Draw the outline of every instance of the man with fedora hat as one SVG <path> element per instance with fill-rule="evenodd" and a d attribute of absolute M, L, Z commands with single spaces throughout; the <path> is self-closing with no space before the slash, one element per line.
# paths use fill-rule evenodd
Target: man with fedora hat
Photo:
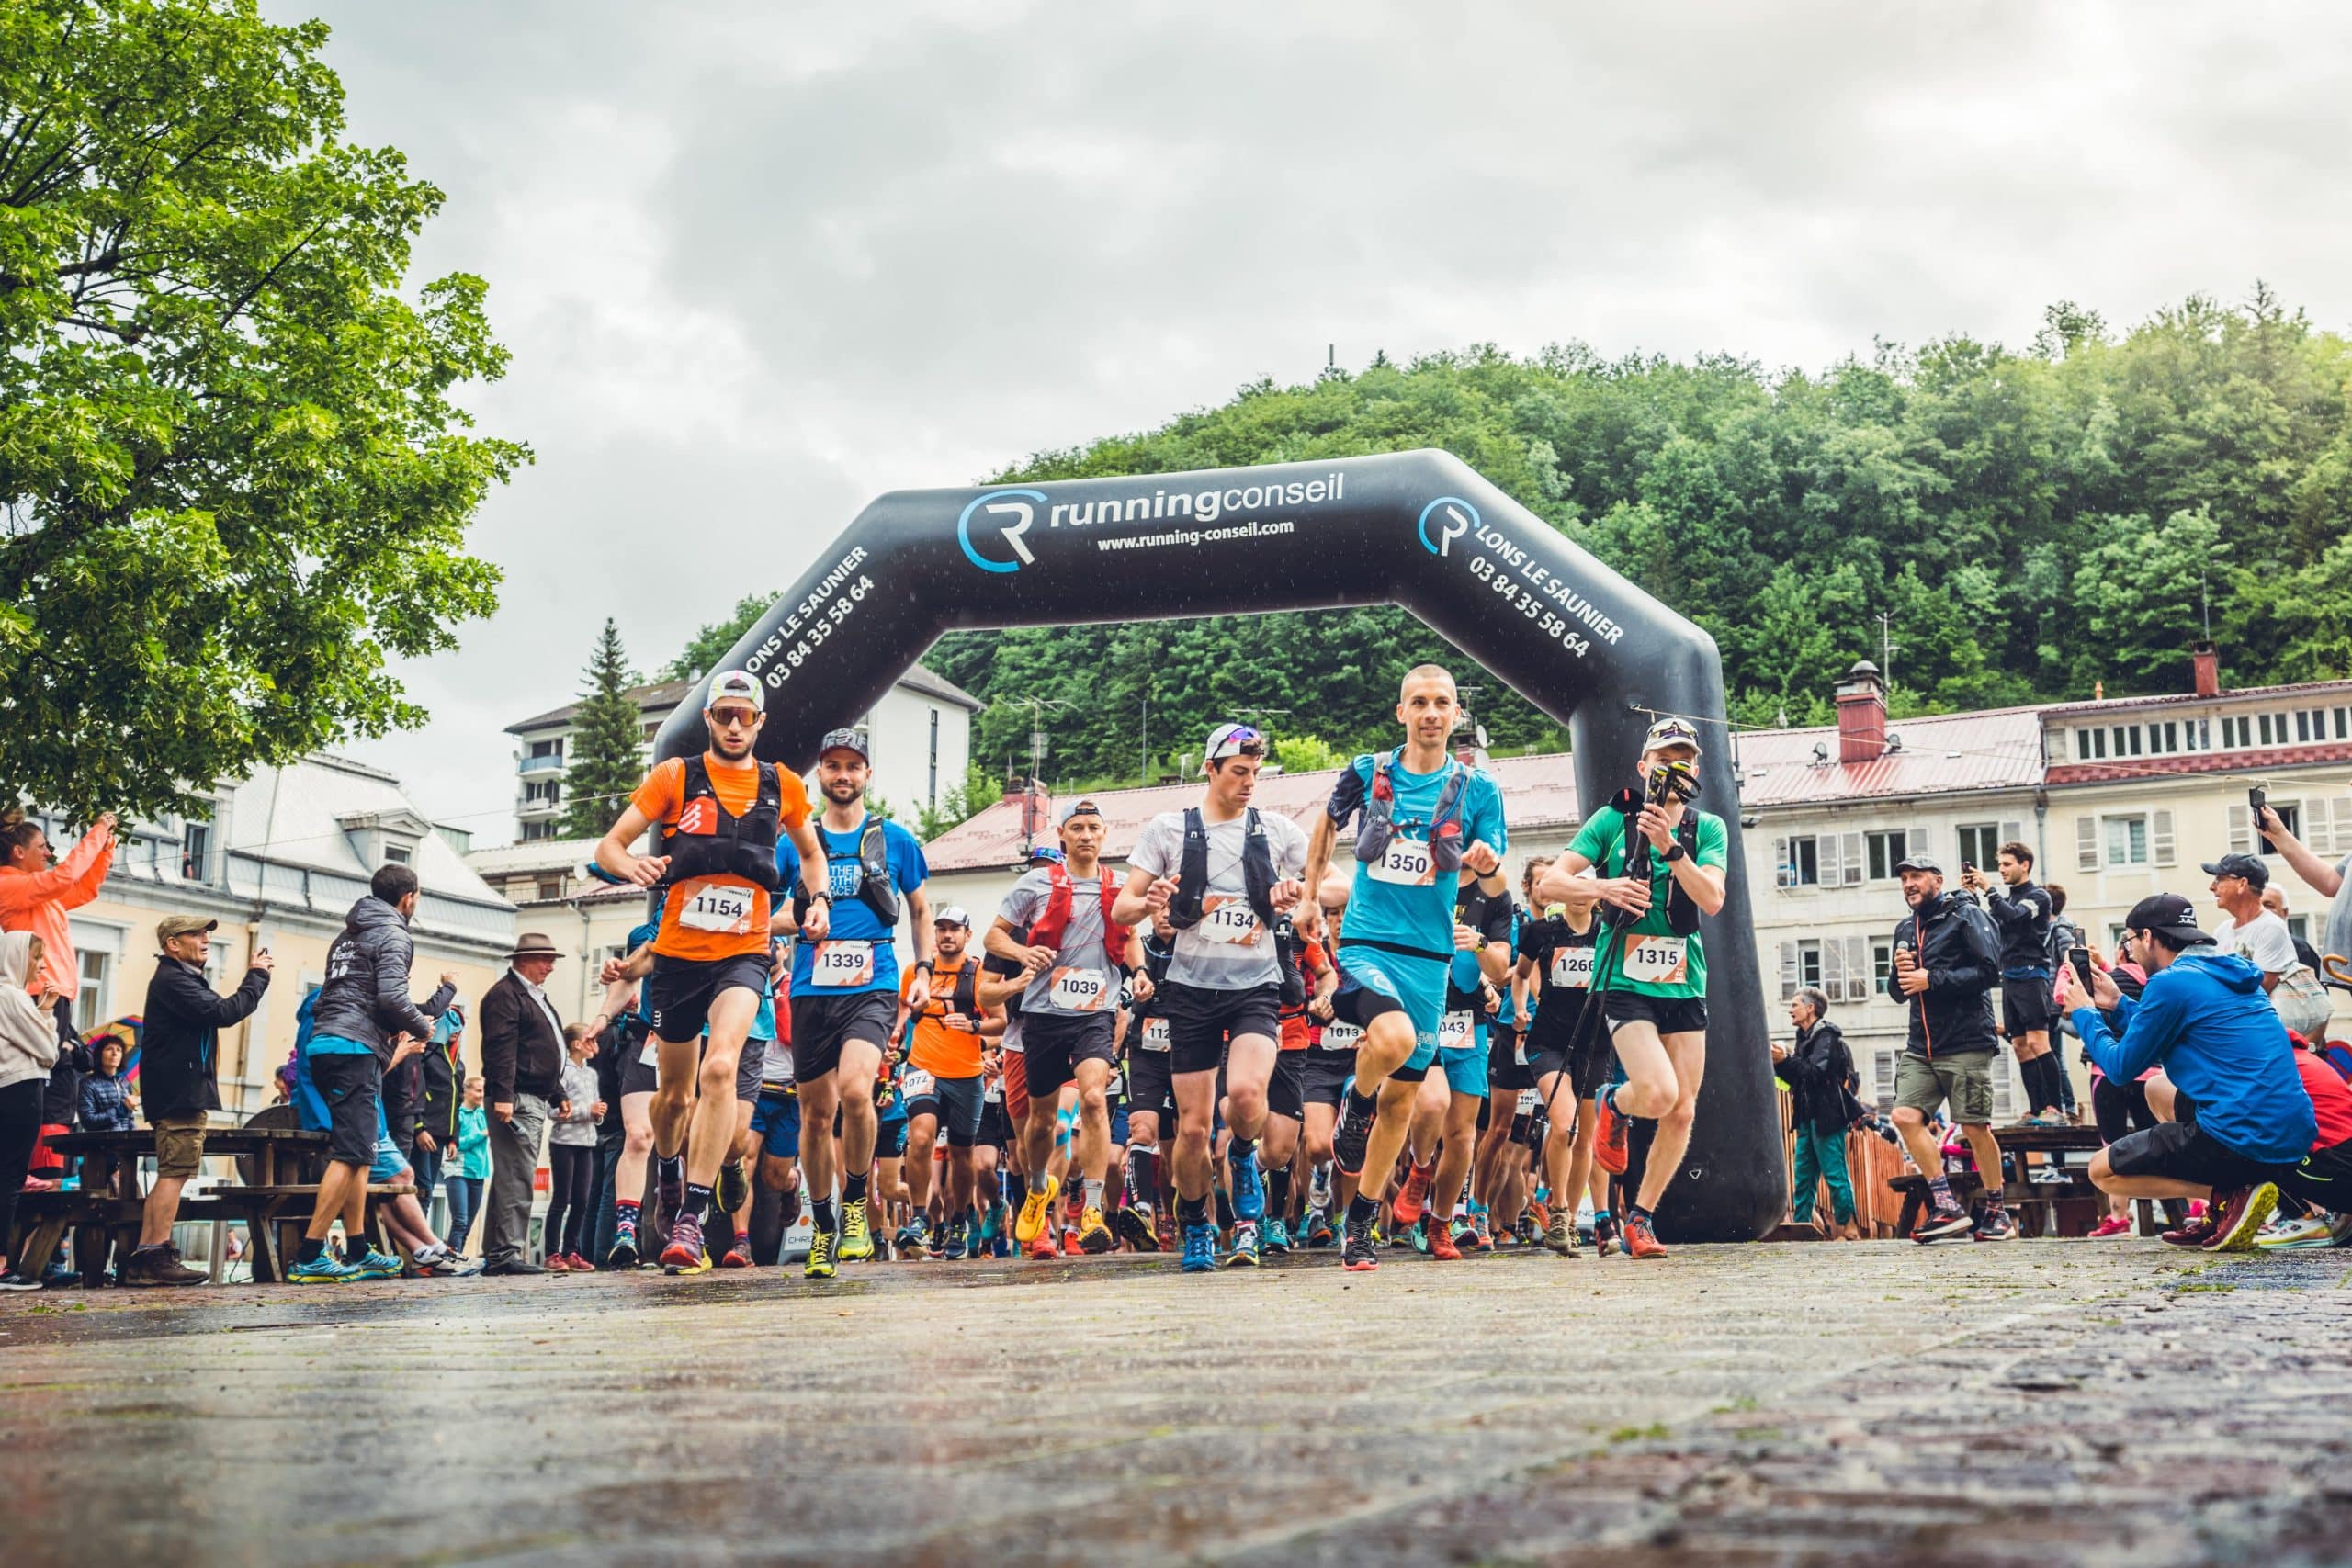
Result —
<path fill-rule="evenodd" d="M 226 997 L 215 994 L 206 978 L 205 964 L 216 920 L 201 916 L 174 915 L 156 926 L 160 954 L 142 1010 L 141 1075 L 144 1111 L 156 1141 L 156 1176 L 145 1201 L 139 1247 L 119 1270 L 124 1285 L 187 1285 L 204 1282 L 207 1273 L 182 1264 L 170 1239 L 183 1186 L 199 1168 L 209 1112 L 221 1106 L 217 1079 L 219 1032 L 241 1022 L 256 1010 L 270 981 L 275 961 L 266 949 L 254 952 L 240 987 Z"/>
<path fill-rule="evenodd" d="M 549 936 L 526 931 L 507 956 L 511 968 L 486 990 L 480 1003 L 481 1045 L 492 1167 L 485 1204 L 484 1273 L 494 1275 L 541 1273 L 526 1254 L 536 1168 L 554 1101 L 560 1097 L 564 1050 L 563 1025 L 543 987 L 560 955 Z"/>

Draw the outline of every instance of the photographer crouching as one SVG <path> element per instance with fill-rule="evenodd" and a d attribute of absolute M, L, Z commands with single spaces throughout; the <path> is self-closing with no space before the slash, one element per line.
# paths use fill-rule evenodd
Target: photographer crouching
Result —
<path fill-rule="evenodd" d="M 2094 1157 L 2089 1173 L 2095 1185 L 2114 1198 L 2207 1199 L 2206 1219 L 2181 1240 L 2214 1251 L 2249 1251 L 2278 1202 L 2278 1186 L 2304 1158 L 2316 1135 L 2316 1116 L 2284 1026 L 2267 998 L 2263 971 L 2248 959 L 2222 950 L 2195 923 L 2193 906 L 2177 894 L 2157 894 L 2143 900 L 2127 915 L 2124 956 L 2145 970 L 2147 980 L 2137 1000 L 2123 996 L 2106 971 L 2091 968 L 2087 979 L 2092 1005 L 2077 1008 L 2072 1017 L 2088 1057 L 2111 1082 L 2129 1084 L 2154 1066 L 2162 1070 L 2144 1086 L 2158 1124 L 2118 1139 Z M 2122 1033 L 2111 1032 L 2101 1012 L 2114 1016 Z"/>

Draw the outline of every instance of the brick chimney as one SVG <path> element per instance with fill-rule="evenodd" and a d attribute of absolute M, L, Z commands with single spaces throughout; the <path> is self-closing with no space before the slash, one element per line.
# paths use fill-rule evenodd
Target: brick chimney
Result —
<path fill-rule="evenodd" d="M 1856 661 L 1836 690 L 1840 763 L 1852 764 L 1875 761 L 1884 754 L 1886 728 L 1885 690 L 1881 672 L 1873 663 L 1866 660 Z"/>
<path fill-rule="evenodd" d="M 2211 640 L 2200 640 L 2191 645 L 2195 695 L 2202 697 L 2214 697 L 2220 694 L 2217 646 Z"/>

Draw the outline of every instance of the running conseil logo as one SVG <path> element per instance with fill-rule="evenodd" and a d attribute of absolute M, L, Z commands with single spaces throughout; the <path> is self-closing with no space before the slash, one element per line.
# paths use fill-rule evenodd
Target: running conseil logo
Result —
<path fill-rule="evenodd" d="M 1033 489 L 1012 489 L 984 492 L 967 504 L 957 521 L 957 537 L 963 552 L 973 565 L 985 571 L 1001 574 L 1012 573 L 1035 561 L 1024 536 L 1035 520 L 1037 506 L 1046 502 L 1046 493 Z M 974 537 L 977 519 L 978 538 Z"/>
<path fill-rule="evenodd" d="M 1420 513 L 1418 527 L 1420 543 L 1432 554 L 1444 558 L 1449 556 L 1452 542 L 1464 536 L 1480 521 L 1480 514 L 1473 504 L 1457 496 L 1441 496 L 1429 503 Z"/>

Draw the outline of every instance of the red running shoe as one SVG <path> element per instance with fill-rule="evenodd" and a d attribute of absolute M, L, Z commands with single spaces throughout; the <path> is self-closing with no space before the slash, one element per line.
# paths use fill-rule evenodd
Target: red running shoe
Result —
<path fill-rule="evenodd" d="M 749 1250 L 748 1238 L 741 1238 L 734 1243 L 719 1260 L 719 1267 L 725 1269 L 747 1269 L 753 1266 L 753 1260 Z"/>
<path fill-rule="evenodd" d="M 680 1213 L 670 1233 L 668 1244 L 662 1253 L 660 1260 L 666 1271 L 697 1273 L 710 1267 L 704 1242 L 699 1216 L 689 1213 Z"/>
<path fill-rule="evenodd" d="M 1613 1094 L 1604 1094 L 1597 1101 L 1595 1159 L 1603 1170 L 1611 1175 L 1623 1175 L 1630 1160 L 1629 1119 L 1615 1110 Z"/>
<path fill-rule="evenodd" d="M 1428 1233 L 1429 1253 L 1432 1259 L 1443 1261 L 1460 1261 L 1463 1255 L 1451 1233 L 1451 1224 L 1432 1215 Z"/>
<path fill-rule="evenodd" d="M 1408 1177 L 1393 1206 L 1396 1222 L 1400 1228 L 1410 1226 L 1421 1217 L 1433 1177 L 1433 1163 L 1428 1166 L 1415 1165 L 1409 1167 Z"/>
<path fill-rule="evenodd" d="M 1033 1259 L 1043 1260 L 1057 1258 L 1061 1254 L 1052 1227 L 1048 1226 L 1040 1230 L 1037 1236 L 1028 1248 L 1029 1255 Z"/>
<path fill-rule="evenodd" d="M 1623 1223 L 1623 1247 L 1629 1258 L 1663 1258 L 1668 1255 L 1667 1247 L 1656 1237 L 1649 1218 L 1637 1214 L 1630 1214 Z"/>
<path fill-rule="evenodd" d="M 594 1265 L 578 1252 L 573 1252 L 566 1254 L 566 1260 L 571 1272 L 589 1273 L 596 1271 Z"/>

